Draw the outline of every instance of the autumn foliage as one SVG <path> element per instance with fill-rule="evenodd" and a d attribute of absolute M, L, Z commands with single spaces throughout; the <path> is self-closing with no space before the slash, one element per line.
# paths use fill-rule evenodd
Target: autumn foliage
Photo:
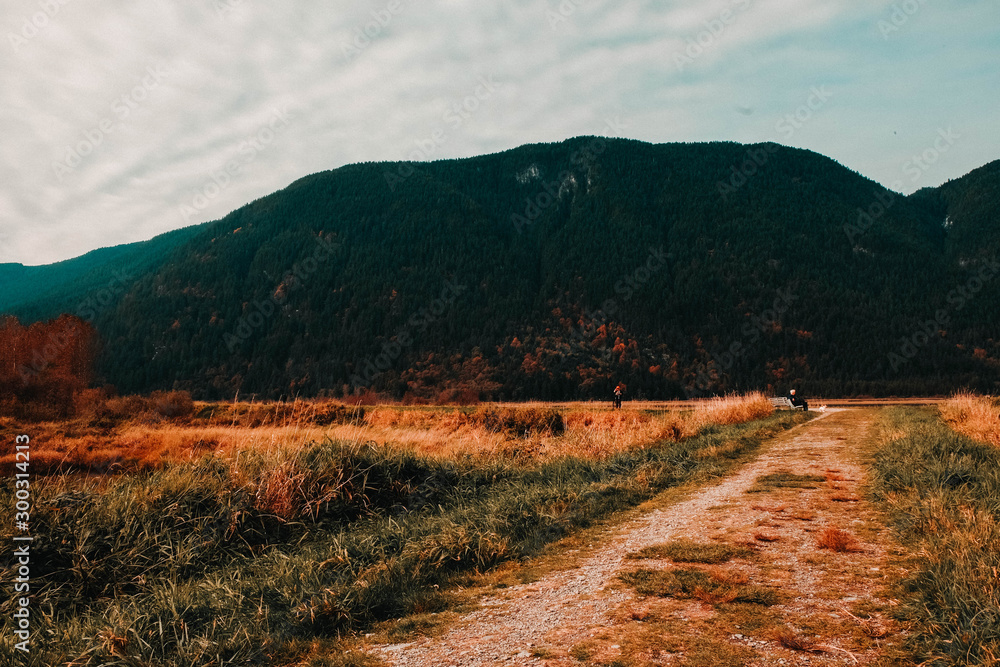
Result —
<path fill-rule="evenodd" d="M 24 418 L 45 418 L 64 417 L 73 412 L 75 399 L 91 382 L 94 364 L 96 335 L 93 328 L 86 322 L 75 316 L 63 315 L 56 319 L 23 327 L 16 318 L 0 318 L 0 412 Z"/>

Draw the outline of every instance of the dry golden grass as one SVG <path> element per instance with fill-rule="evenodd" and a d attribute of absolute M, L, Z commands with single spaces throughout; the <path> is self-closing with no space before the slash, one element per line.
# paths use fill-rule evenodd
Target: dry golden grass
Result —
<path fill-rule="evenodd" d="M 559 434 L 530 432 L 525 435 L 495 432 L 483 427 L 461 409 L 382 406 L 367 409 L 363 418 L 321 425 L 316 421 L 337 405 L 317 402 L 298 402 L 294 404 L 196 404 L 196 412 L 211 416 L 169 420 L 143 414 L 108 427 L 83 420 L 33 424 L 33 470 L 42 474 L 68 471 L 95 471 L 153 469 L 168 461 L 192 460 L 210 452 L 232 457 L 241 451 L 272 452 L 293 450 L 326 438 L 356 442 L 375 442 L 436 457 L 516 460 L 528 463 L 572 456 L 600 460 L 624 451 L 649 447 L 664 440 L 674 441 L 693 436 L 708 425 L 741 423 L 770 415 L 774 411 L 762 393 L 744 396 L 730 396 L 694 404 L 692 409 L 656 413 L 630 408 L 615 410 L 608 407 L 575 406 L 561 410 L 565 430 Z M 276 479 L 260 499 L 278 514 L 288 511 L 282 504 L 279 483 Z M 726 456 L 726 445 L 697 453 L 702 457 Z M 11 466 L 13 454 L 0 459 L 0 466 Z"/>
<path fill-rule="evenodd" d="M 827 549 L 839 553 L 856 553 L 864 550 L 855 537 L 850 533 L 841 529 L 831 528 L 827 528 L 820 536 L 817 542 L 817 546 L 822 549 Z"/>
<path fill-rule="evenodd" d="M 154 469 L 169 461 L 182 461 L 196 459 L 209 452 L 227 455 L 237 451 L 250 450 L 264 452 L 298 448 L 309 441 L 321 441 L 324 437 L 325 429 L 311 425 L 250 427 L 189 425 L 166 422 L 159 424 L 128 423 L 113 431 L 67 426 L 63 423 L 32 424 L 32 470 L 37 474 L 53 474 L 70 471 L 88 471 L 111 472 L 122 470 Z M 0 458 L 0 467 L 9 466 L 12 456 Z"/>
<path fill-rule="evenodd" d="M 757 511 L 763 511 L 771 513 L 784 513 L 788 509 L 788 505 L 776 506 L 768 506 L 758 503 L 750 503 L 750 509 Z"/>
<path fill-rule="evenodd" d="M 871 616 L 868 618 L 861 618 L 853 614 L 845 608 L 842 608 L 843 613 L 855 621 L 866 636 L 873 639 L 881 639 L 896 631 L 892 621 L 884 620 L 875 616 Z"/>
<path fill-rule="evenodd" d="M 459 411 L 444 411 L 428 409 L 403 409 L 392 407 L 382 406 L 367 410 L 364 419 L 364 424 L 374 428 L 396 428 L 418 430 L 428 430 L 432 428 L 458 428 L 461 424 Z"/>
<path fill-rule="evenodd" d="M 270 470 L 264 474 L 257 487 L 255 507 L 286 520 L 291 519 L 299 514 L 299 509 L 296 504 L 302 484 L 305 479 L 306 474 L 296 470 L 293 462 L 286 461 L 276 468 Z"/>
<path fill-rule="evenodd" d="M 693 421 L 699 427 L 710 424 L 736 424 L 762 418 L 773 414 L 774 408 L 767 397 L 761 392 L 754 392 L 744 395 L 732 395 L 713 399 L 698 404 L 694 410 Z"/>
<path fill-rule="evenodd" d="M 964 392 L 956 394 L 939 407 L 943 418 L 953 429 L 974 439 L 991 444 L 995 446 L 1000 446 L 1000 410 L 993 398 L 974 394 L 969 392 Z"/>
<path fill-rule="evenodd" d="M 788 649 L 801 652 L 818 653 L 825 652 L 817 644 L 814 640 L 805 637 L 786 625 L 774 629 L 770 634 L 771 638 L 778 643 Z"/>
<path fill-rule="evenodd" d="M 499 457 L 532 460 L 546 460 L 567 456 L 602 459 L 623 451 L 651 446 L 663 440 L 675 441 L 696 435 L 702 428 L 711 424 L 735 424 L 762 418 L 773 414 L 773 408 L 766 397 L 759 392 L 743 396 L 730 396 L 694 404 L 694 409 L 653 414 L 633 408 L 615 410 L 604 407 L 570 407 L 563 412 L 565 431 L 559 435 L 530 434 L 526 437 L 515 437 L 489 431 L 471 423 L 457 410 L 443 412 L 439 410 L 386 407 L 371 408 L 366 414 L 363 429 L 353 425 L 333 426 L 328 431 L 330 437 L 369 440 L 388 443 L 428 455 L 450 458 L 466 457 L 485 458 Z M 725 451 L 705 451 L 698 454 L 705 457 L 725 455 Z M 544 408 L 545 404 L 531 404 L 518 407 Z"/>
<path fill-rule="evenodd" d="M 775 542 L 780 541 L 781 537 L 761 531 L 753 534 L 755 540 L 767 543 L 771 543 Z"/>
<path fill-rule="evenodd" d="M 713 606 L 732 603 L 739 595 L 739 589 L 732 587 L 723 587 L 707 590 L 700 587 L 696 587 L 691 594 L 691 597 L 709 605 Z"/>
<path fill-rule="evenodd" d="M 746 585 L 750 583 L 750 577 L 746 573 L 727 569 L 720 567 L 711 566 L 705 569 L 713 580 L 723 585 L 734 586 Z"/>
<path fill-rule="evenodd" d="M 630 604 L 626 606 L 627 617 L 631 620 L 642 622 L 646 621 L 651 617 L 649 606 L 637 607 Z"/>

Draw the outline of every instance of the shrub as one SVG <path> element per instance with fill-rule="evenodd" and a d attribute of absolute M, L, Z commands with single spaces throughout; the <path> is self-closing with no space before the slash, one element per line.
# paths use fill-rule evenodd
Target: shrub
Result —
<path fill-rule="evenodd" d="M 209 404 L 200 409 L 196 417 L 207 421 L 212 424 L 237 426 L 255 428 L 265 426 L 287 426 L 310 423 L 322 426 L 360 421 L 364 419 L 366 409 L 356 406 L 348 406 L 332 401 L 297 401 L 293 402 L 247 403 L 229 403 Z"/>
<path fill-rule="evenodd" d="M 817 547 L 840 553 L 854 553 L 863 551 L 863 548 L 852 534 L 844 530 L 833 528 L 827 528 L 820 536 L 817 543 Z"/>
<path fill-rule="evenodd" d="M 468 405 L 476 405 L 480 403 L 480 395 L 479 391 L 469 388 L 451 388 L 443 390 L 439 393 L 435 402 L 439 405 L 457 405 L 461 406 Z"/>
<path fill-rule="evenodd" d="M 320 426 L 325 426 L 333 424 L 339 424 L 359 422 L 363 421 L 365 417 L 365 408 L 358 406 L 346 406 L 341 404 L 329 402 L 314 404 L 312 407 L 312 414 L 310 420 L 313 423 Z"/>
<path fill-rule="evenodd" d="M 786 625 L 774 629 L 770 634 L 772 639 L 784 647 L 794 651 L 816 653 L 820 653 L 824 650 L 819 648 L 816 642 L 798 633 L 793 629 Z"/>
<path fill-rule="evenodd" d="M 110 397 L 95 406 L 93 415 L 91 419 L 91 425 L 103 427 L 113 427 L 124 421 L 151 416 L 154 411 L 149 399 L 139 396 L 132 395 L 122 397 L 116 396 Z"/>
<path fill-rule="evenodd" d="M 502 407 L 496 406 L 487 406 L 479 408 L 467 416 L 469 422 L 481 426 L 489 431 L 517 437 L 525 437 L 529 435 L 560 435 L 566 430 L 562 414 L 555 409 Z"/>
<path fill-rule="evenodd" d="M 155 391 L 148 397 L 133 395 L 120 397 L 107 395 L 107 390 L 99 393 L 93 393 L 87 396 L 87 401 L 91 415 L 91 425 L 103 427 L 113 427 L 125 421 L 138 420 L 157 421 L 161 419 L 178 419 L 191 416 L 194 412 L 194 404 L 188 391 Z"/>
<path fill-rule="evenodd" d="M 177 418 L 190 416 L 194 410 L 194 405 L 189 392 L 185 391 L 172 391 L 168 392 L 156 391 L 151 394 L 150 400 L 155 411 L 162 416 L 168 418 Z"/>

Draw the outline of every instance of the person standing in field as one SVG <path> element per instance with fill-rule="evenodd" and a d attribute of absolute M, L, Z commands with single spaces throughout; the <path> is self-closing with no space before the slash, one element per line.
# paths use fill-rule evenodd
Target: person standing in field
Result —
<path fill-rule="evenodd" d="M 621 408 L 622 402 L 623 386 L 620 382 L 616 387 L 614 391 L 614 405 L 616 409 Z"/>

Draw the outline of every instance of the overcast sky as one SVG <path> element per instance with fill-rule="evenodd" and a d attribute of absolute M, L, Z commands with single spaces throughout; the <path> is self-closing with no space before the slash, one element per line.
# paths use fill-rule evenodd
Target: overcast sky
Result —
<path fill-rule="evenodd" d="M 219 217 L 311 173 L 362 161 L 474 156 L 532 143 L 593 134 L 624 136 L 651 142 L 770 141 L 815 150 L 889 187 L 908 193 L 958 177 L 1000 156 L 1000 4 L 995 0 L 741 0 L 697 1 L 513 0 L 503 3 L 397 0 L 312 1 L 210 0 L 170 3 L 141 0 L 11 0 L 0 5 L 0 128 L 0 262 L 47 263 Z"/>

